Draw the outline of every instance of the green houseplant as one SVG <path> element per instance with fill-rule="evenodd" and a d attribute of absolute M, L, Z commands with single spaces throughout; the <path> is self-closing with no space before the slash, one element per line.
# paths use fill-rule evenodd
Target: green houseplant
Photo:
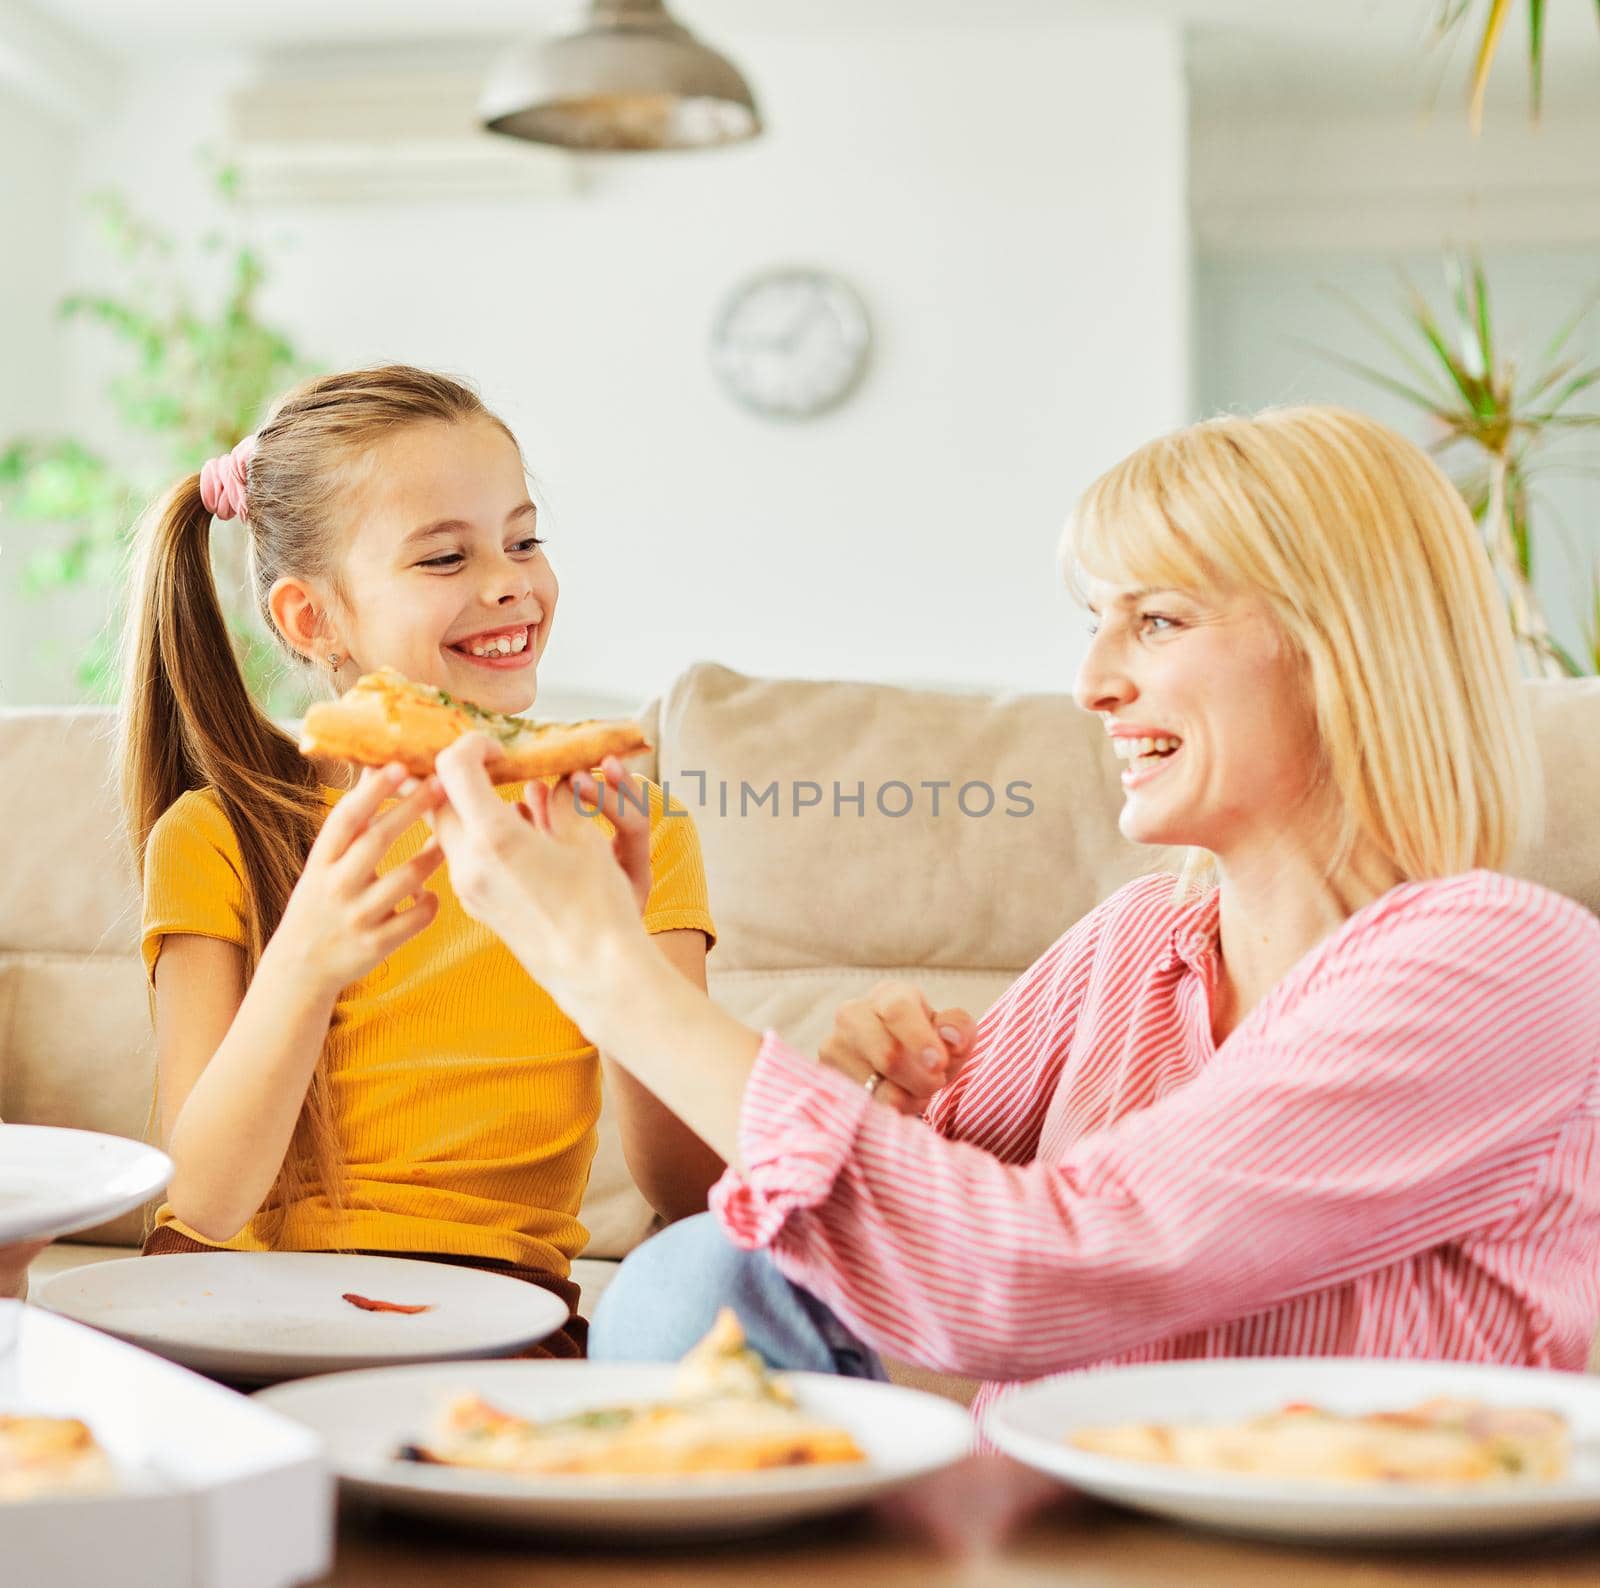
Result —
<path fill-rule="evenodd" d="M 1477 34 L 1469 85 L 1469 115 L 1474 133 L 1481 130 L 1488 78 L 1510 19 L 1513 0 L 1437 0 L 1435 31 L 1438 40 L 1451 42 L 1471 27 Z M 1527 0 L 1529 82 L 1531 115 L 1537 120 L 1541 112 L 1547 0 Z M 1594 1 L 1600 14 L 1600 0 Z"/>
<path fill-rule="evenodd" d="M 225 220 L 198 245 L 223 268 L 220 289 L 208 305 L 190 285 L 176 241 L 139 217 L 114 193 L 91 200 L 103 241 L 120 268 L 120 290 L 72 294 L 59 306 L 62 316 L 91 325 L 113 341 L 117 368 L 107 381 L 107 397 L 125 435 L 115 454 L 79 437 L 16 437 L 0 443 L 0 496 L 15 539 L 21 529 L 29 547 L 22 578 L 26 592 L 38 599 L 86 587 L 106 592 L 107 622 L 82 653 L 74 682 L 88 699 L 109 700 L 116 694 L 116 642 L 131 535 L 141 508 L 171 481 L 231 447 L 252 430 L 269 398 L 309 370 L 287 335 L 260 319 L 256 300 L 267 275 L 261 255 L 240 235 L 236 174 L 224 165 L 213 176 Z M 293 711 L 300 702 L 299 688 L 261 627 L 249 596 L 244 536 L 219 534 L 214 555 L 219 591 L 248 683 L 270 710 Z"/>
<path fill-rule="evenodd" d="M 1541 473 L 1573 465 L 1560 445 L 1600 431 L 1600 413 L 1585 410 L 1577 401 L 1600 383 L 1600 365 L 1567 356 L 1572 337 L 1600 301 L 1600 292 L 1590 296 L 1559 330 L 1533 368 L 1523 372 L 1497 338 L 1482 259 L 1471 253 L 1444 259 L 1451 308 L 1442 319 L 1421 291 L 1405 277 L 1406 301 L 1399 335 L 1353 299 L 1344 300 L 1395 356 L 1402 375 L 1323 350 L 1326 356 L 1428 414 L 1438 432 L 1433 448 L 1452 473 L 1476 519 L 1507 600 L 1512 625 L 1526 670 L 1540 676 L 1579 676 L 1600 672 L 1600 567 L 1593 571 L 1580 615 L 1585 637 L 1579 654 L 1554 639 L 1533 585 L 1536 544 L 1534 482 Z"/>

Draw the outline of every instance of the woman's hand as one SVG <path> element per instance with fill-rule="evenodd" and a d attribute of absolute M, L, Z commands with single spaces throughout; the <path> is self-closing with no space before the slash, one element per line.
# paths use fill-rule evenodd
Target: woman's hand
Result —
<path fill-rule="evenodd" d="M 402 834 L 442 804 L 443 791 L 435 778 L 416 784 L 386 813 L 379 808 L 408 781 L 404 767 L 392 765 L 379 771 L 364 770 L 355 788 L 331 811 L 310 851 L 304 872 L 293 890 L 268 950 L 279 961 L 291 960 L 318 989 L 333 994 L 363 976 L 434 921 L 439 907 L 439 898 L 423 886 L 445 857 L 432 838 L 415 857 L 380 876 L 377 866 Z"/>
<path fill-rule="evenodd" d="M 598 1046 L 606 1047 L 602 1029 L 628 973 L 628 954 L 641 948 L 652 963 L 655 958 L 640 923 L 640 889 L 593 818 L 593 801 L 577 809 L 570 782 L 527 784 L 524 803 L 513 807 L 496 794 L 484 766 L 492 745 L 482 734 L 467 734 L 438 756 L 435 771 L 449 802 L 431 817 L 435 833 L 449 863 L 452 885 L 466 912 L 498 934 L 528 971 Z"/>
<path fill-rule="evenodd" d="M 959 1007 L 935 1012 L 917 988 L 905 982 L 887 981 L 877 984 L 864 999 L 848 1001 L 837 1010 L 834 1027 L 819 1049 L 820 1061 L 865 1084 L 875 1071 L 886 1079 L 875 1087 L 873 1098 L 909 1115 L 921 1115 L 932 1095 L 952 1082 L 972 1050 L 977 1028 L 971 1016 Z"/>
<path fill-rule="evenodd" d="M 455 740 L 437 759 L 436 772 L 449 800 L 433 817 L 434 831 L 447 856 L 453 887 L 467 913 L 491 928 L 594 1045 L 614 1058 L 726 1162 L 737 1164 L 741 1101 L 760 1047 L 760 1036 L 718 1008 L 652 944 L 639 917 L 639 894 L 612 842 L 574 805 L 570 783 L 527 785 L 524 804 L 513 806 L 497 795 L 484 768 L 491 742 L 478 733 Z"/>
<path fill-rule="evenodd" d="M 575 803 L 586 818 L 603 814 L 614 828 L 613 855 L 631 884 L 641 917 L 646 908 L 653 881 L 650 854 L 651 834 L 648 801 L 643 780 L 626 772 L 618 756 L 609 756 L 602 761 L 603 781 L 588 773 L 579 773 L 548 788 L 542 783 L 528 785 L 530 806 L 535 788 L 546 801 L 550 796 Z"/>

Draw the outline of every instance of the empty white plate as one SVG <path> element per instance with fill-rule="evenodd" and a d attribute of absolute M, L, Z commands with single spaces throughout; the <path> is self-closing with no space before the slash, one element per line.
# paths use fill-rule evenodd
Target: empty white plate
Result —
<path fill-rule="evenodd" d="M 144 1143 L 127 1138 L 76 1129 L 0 1123 L 0 1245 L 55 1238 L 88 1229 L 141 1206 L 165 1187 L 173 1169 L 167 1155 Z"/>
<path fill-rule="evenodd" d="M 1439 1362 L 1311 1358 L 1196 1360 L 1095 1370 L 1053 1378 L 1007 1392 L 993 1403 L 984 1422 L 985 1434 L 1007 1453 L 1088 1493 L 1154 1514 L 1224 1530 L 1278 1538 L 1344 1543 L 1461 1541 L 1600 1522 L 1600 1378 L 1579 1374 Z M 1279 1409 L 1289 1401 L 1309 1401 L 1343 1414 L 1402 1409 L 1434 1396 L 1475 1398 L 1490 1404 L 1551 1408 L 1566 1416 L 1573 1436 L 1572 1472 L 1567 1482 L 1466 1487 L 1289 1482 L 1250 1475 L 1194 1471 L 1089 1453 L 1066 1442 L 1076 1428 L 1139 1422 L 1232 1422 Z"/>
<path fill-rule="evenodd" d="M 477 1394 L 506 1411 L 537 1419 L 669 1395 L 678 1370 L 674 1365 L 567 1362 L 480 1362 L 337 1375 L 274 1388 L 257 1398 L 322 1435 L 327 1462 L 348 1487 L 404 1511 L 596 1538 L 681 1535 L 710 1536 L 756 1532 L 858 1504 L 965 1457 L 971 1446 L 971 1419 L 963 1407 L 929 1394 L 883 1383 L 813 1374 L 784 1375 L 804 1411 L 849 1430 L 868 1457 L 866 1463 L 778 1468 L 743 1474 L 674 1478 L 559 1476 L 521 1477 L 396 1460 L 399 1448 L 430 1436 L 441 1406 L 456 1394 Z"/>
<path fill-rule="evenodd" d="M 376 1365 L 505 1354 L 536 1342 L 563 1326 L 568 1316 L 564 1303 L 543 1288 L 503 1275 L 451 1264 L 411 1259 L 319 1253 L 216 1253 L 133 1257 L 62 1272 L 41 1287 L 34 1299 L 58 1313 L 96 1327 L 201 1372 L 245 1383 L 268 1383 L 287 1378 Z M 415 1314 L 364 1311 L 342 1298 L 346 1292 L 376 1300 L 428 1308 Z"/>

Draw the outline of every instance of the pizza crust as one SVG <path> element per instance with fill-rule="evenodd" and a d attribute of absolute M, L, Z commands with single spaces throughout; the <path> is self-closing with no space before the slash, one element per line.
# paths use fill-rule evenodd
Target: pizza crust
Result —
<path fill-rule="evenodd" d="M 618 1408 L 629 1420 L 617 1428 L 544 1427 L 513 1418 L 471 1396 L 448 1407 L 437 1438 L 432 1446 L 409 1448 L 410 1460 L 527 1475 L 558 1474 L 667 1477 L 823 1464 L 859 1463 L 864 1457 L 848 1431 L 816 1424 L 793 1409 L 769 1404 L 727 1402 Z"/>
<path fill-rule="evenodd" d="M 105 1454 L 86 1424 L 74 1418 L 0 1414 L 0 1502 L 99 1492 L 111 1486 L 112 1471 Z"/>
<path fill-rule="evenodd" d="M 337 701 L 313 704 L 305 714 L 299 747 L 303 754 L 377 767 L 399 762 L 416 778 L 432 774 L 438 754 L 466 732 L 487 733 L 496 746 L 486 765 L 493 781 L 506 783 L 591 770 L 611 755 L 627 758 L 650 748 L 637 722 L 596 720 L 574 723 L 537 723 L 486 711 L 409 680 L 388 668 L 364 676 Z"/>
<path fill-rule="evenodd" d="M 670 1477 L 822 1464 L 859 1463 L 867 1459 L 848 1430 L 818 1422 L 799 1409 L 790 1393 L 747 1345 L 735 1314 L 724 1308 L 710 1334 L 683 1360 L 670 1398 L 657 1403 L 605 1407 L 540 1423 L 512 1415 L 470 1395 L 448 1404 L 432 1443 L 404 1447 L 401 1459 L 529 1476 L 551 1474 Z"/>
<path fill-rule="evenodd" d="M 1559 1481 L 1566 1476 L 1570 1457 L 1570 1432 L 1563 1416 L 1547 1409 L 1492 1407 L 1476 1401 L 1440 1397 L 1402 1411 L 1347 1415 L 1300 1402 L 1239 1424 L 1135 1424 L 1079 1429 L 1069 1439 L 1075 1447 L 1092 1453 L 1195 1470 L 1240 1473 L 1284 1479 L 1386 1485 L 1398 1483 L 1470 1485 Z"/>

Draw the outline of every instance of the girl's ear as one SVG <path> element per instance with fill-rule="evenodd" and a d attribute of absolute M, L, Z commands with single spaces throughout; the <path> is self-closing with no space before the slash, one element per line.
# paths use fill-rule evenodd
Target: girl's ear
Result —
<path fill-rule="evenodd" d="M 315 590 L 304 581 L 285 576 L 276 581 L 268 595 L 268 608 L 280 636 L 298 655 L 313 663 L 323 659 L 319 654 L 319 647 L 335 643 L 325 605 Z"/>

